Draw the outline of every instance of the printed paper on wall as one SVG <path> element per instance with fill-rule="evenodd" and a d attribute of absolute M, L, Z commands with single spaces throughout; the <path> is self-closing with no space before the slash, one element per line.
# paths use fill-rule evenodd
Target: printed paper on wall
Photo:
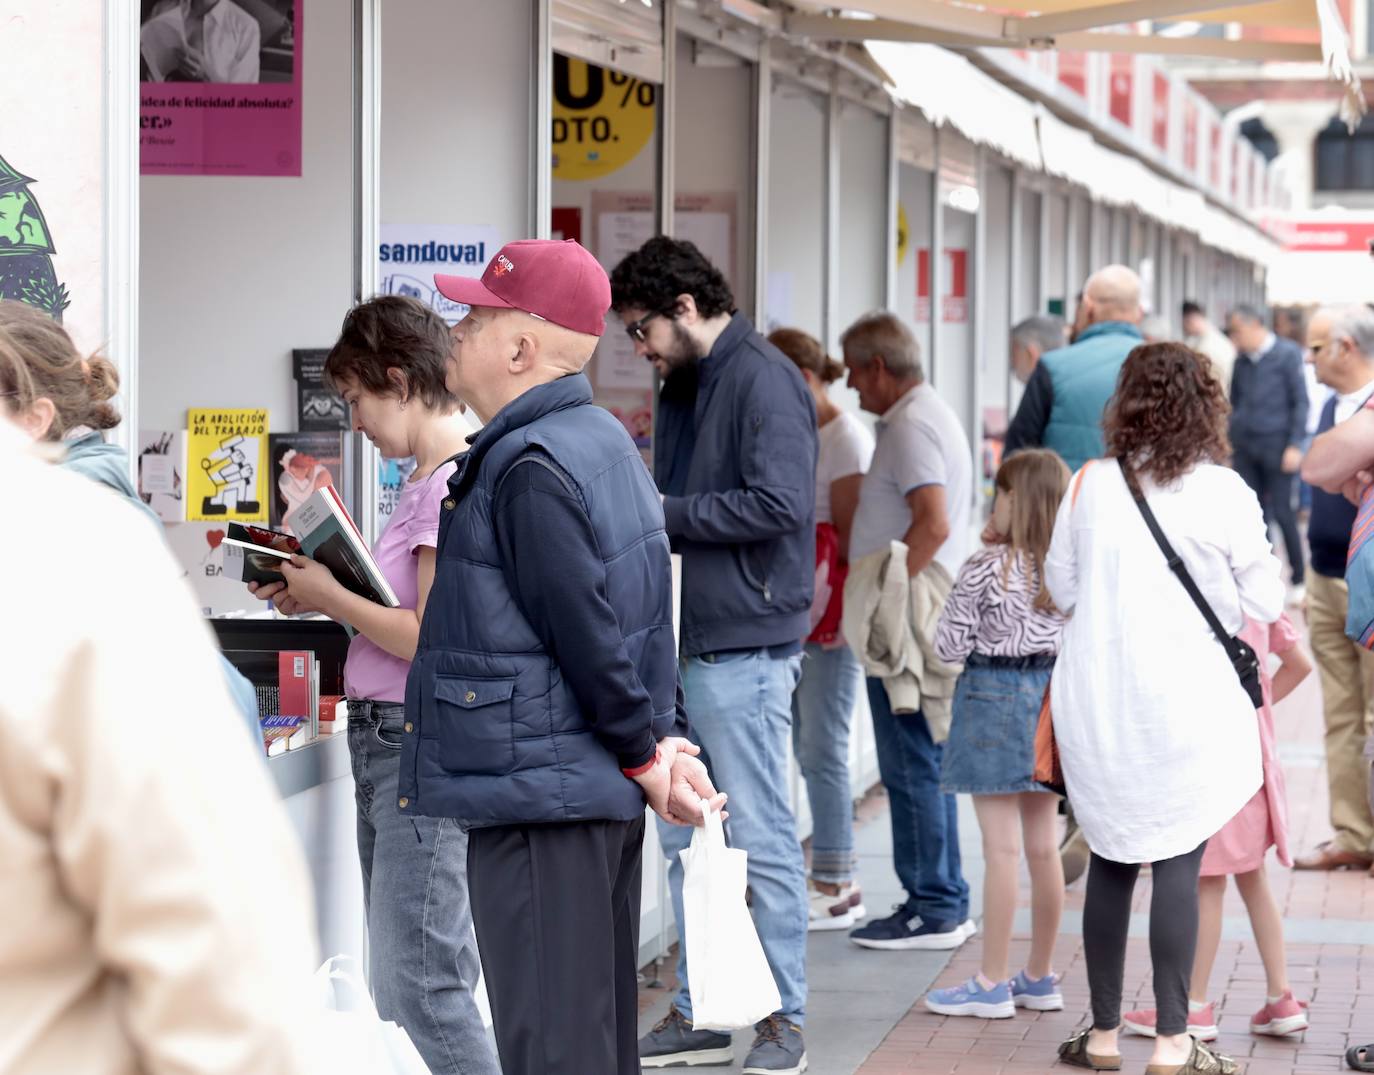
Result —
<path fill-rule="evenodd" d="M 389 225 L 383 224 L 379 247 L 379 294 L 408 295 L 433 308 L 452 326 L 467 315 L 467 306 L 449 301 L 434 286 L 434 274 L 480 277 L 486 265 L 500 245 L 495 228 L 488 226 L 436 225 Z"/>
<path fill-rule="evenodd" d="M 268 412 L 264 409 L 207 409 L 188 411 L 187 518 L 191 521 L 269 522 L 269 510 L 265 481 L 269 471 L 268 442 Z"/>
<path fill-rule="evenodd" d="M 302 133 L 301 76 L 302 0 L 221 0 L 202 15 L 175 0 L 142 0 L 140 30 L 141 92 L 140 129 L 142 174 L 300 176 Z"/>

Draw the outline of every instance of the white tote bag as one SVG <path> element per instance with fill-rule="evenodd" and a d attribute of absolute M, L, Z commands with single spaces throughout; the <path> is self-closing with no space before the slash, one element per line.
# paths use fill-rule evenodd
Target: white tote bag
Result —
<path fill-rule="evenodd" d="M 314 978 L 317 991 L 313 1042 L 316 1056 L 311 1071 L 326 1075 L 429 1075 L 429 1069 L 404 1030 L 396 1023 L 382 1020 L 360 978 L 346 968 L 355 961 L 345 956 L 336 956 L 323 964 Z"/>
<path fill-rule="evenodd" d="M 706 809 L 704 826 L 695 830 L 690 846 L 679 853 L 684 867 L 683 900 L 690 989 L 694 1028 L 723 1031 L 750 1026 L 779 1010 L 780 996 L 745 900 L 747 852 L 726 847 L 720 814 Z"/>

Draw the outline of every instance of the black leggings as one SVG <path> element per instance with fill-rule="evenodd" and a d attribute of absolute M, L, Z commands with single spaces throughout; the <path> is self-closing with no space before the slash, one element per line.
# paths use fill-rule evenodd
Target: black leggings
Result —
<path fill-rule="evenodd" d="M 1189 984 L 1195 955 L 1198 925 L 1198 880 L 1205 842 L 1192 852 L 1152 864 L 1152 898 L 1150 912 L 1150 947 L 1157 1012 L 1157 1032 L 1161 1035 L 1179 1035 L 1187 1030 Z M 1133 892 L 1140 866 L 1111 861 L 1092 854 L 1083 915 L 1084 944 L 1094 1025 L 1098 1029 L 1111 1030 L 1120 1024 L 1125 956 Z"/>

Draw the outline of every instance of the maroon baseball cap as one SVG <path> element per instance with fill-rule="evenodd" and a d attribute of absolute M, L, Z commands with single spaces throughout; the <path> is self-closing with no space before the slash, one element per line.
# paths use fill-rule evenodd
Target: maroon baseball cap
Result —
<path fill-rule="evenodd" d="M 602 336 L 611 298 L 609 278 L 597 260 L 575 240 L 522 240 L 506 244 L 486 267 L 480 279 L 436 273 L 434 280 L 439 292 L 450 300 L 467 305 L 516 309 L 582 334 Z"/>

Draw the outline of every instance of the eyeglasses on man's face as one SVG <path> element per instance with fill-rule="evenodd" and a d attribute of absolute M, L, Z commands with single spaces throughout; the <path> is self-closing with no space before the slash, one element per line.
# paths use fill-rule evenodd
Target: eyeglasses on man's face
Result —
<path fill-rule="evenodd" d="M 625 325 L 626 332 L 632 340 L 641 343 L 647 343 L 647 334 L 644 327 L 654 318 L 667 315 L 657 312 L 651 312 L 635 321 Z"/>

